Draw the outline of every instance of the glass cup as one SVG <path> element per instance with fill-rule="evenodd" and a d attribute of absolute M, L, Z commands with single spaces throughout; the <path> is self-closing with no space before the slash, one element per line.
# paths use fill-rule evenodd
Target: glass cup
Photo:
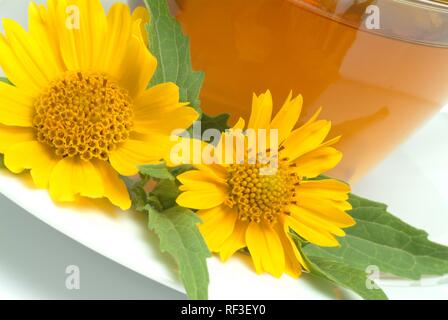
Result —
<path fill-rule="evenodd" d="M 272 90 L 277 109 L 290 91 L 304 96 L 305 103 L 303 112 L 304 120 L 321 106 L 325 109 L 321 116 L 334 122 L 333 136 L 342 134 L 343 138 L 338 146 L 344 153 L 344 161 L 332 174 L 343 179 L 355 181 L 381 160 L 435 112 L 448 102 L 448 1 L 408 0 L 220 0 L 169 0 L 171 7 L 191 39 L 193 63 L 196 69 L 207 71 L 202 96 L 202 109 L 211 114 L 227 112 L 232 114 L 233 120 L 240 116 L 249 117 L 252 92 L 260 93 L 268 89 Z M 18 17 L 23 18 L 25 24 L 27 2 L 14 4 Z M 107 8 L 115 0 L 102 0 Z M 138 0 L 130 0 L 132 6 L 142 3 Z M 2 6 L 12 5 L 5 1 Z"/>
<path fill-rule="evenodd" d="M 337 147 L 344 152 L 344 159 L 340 166 L 330 174 L 354 182 L 381 160 L 426 120 L 448 102 L 448 5 L 441 2 L 416 0 L 262 0 L 178 0 L 171 3 L 186 33 L 190 36 L 194 68 L 207 72 L 201 98 L 204 111 L 213 114 L 231 112 L 233 120 L 240 116 L 249 117 L 252 94 L 271 89 L 277 110 L 290 91 L 304 96 L 303 122 L 320 107 L 324 107 L 321 117 L 333 121 L 333 136 L 344 135 Z"/>

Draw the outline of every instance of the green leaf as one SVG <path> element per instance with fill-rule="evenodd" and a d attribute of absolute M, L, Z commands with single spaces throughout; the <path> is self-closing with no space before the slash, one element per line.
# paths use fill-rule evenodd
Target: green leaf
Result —
<path fill-rule="evenodd" d="M 135 182 L 135 180 L 128 177 L 123 177 L 123 181 L 124 181 L 130 194 L 131 199 L 132 203 L 132 206 L 135 210 L 140 211 L 148 204 L 148 196 L 144 188 L 148 180 L 146 177 L 141 177 L 143 178 Z"/>
<path fill-rule="evenodd" d="M 367 274 L 364 272 L 353 268 L 345 263 L 320 257 L 311 256 L 307 256 L 307 262 L 311 272 L 311 274 L 323 279 L 328 280 L 336 284 L 351 290 L 356 293 L 364 299 L 369 300 L 386 300 L 388 299 L 386 295 L 381 289 L 377 287 L 375 283 L 367 278 Z M 370 282 L 371 287 L 367 286 L 368 282 Z"/>
<path fill-rule="evenodd" d="M 429 241 L 427 232 L 415 228 L 395 217 L 387 211 L 387 206 L 357 197 L 350 197 L 354 209 L 349 212 L 357 222 L 355 226 L 346 230 L 346 236 L 340 239 L 340 248 L 324 248 L 309 244 L 303 247 L 304 254 L 309 257 L 318 257 L 345 264 L 360 271 L 364 271 L 370 266 L 377 266 L 382 273 L 388 273 L 409 279 L 418 280 L 424 275 L 443 275 L 448 273 L 448 247 Z"/>
<path fill-rule="evenodd" d="M 180 95 L 181 101 L 189 102 L 196 110 L 200 112 L 199 108 L 200 104 L 199 96 L 204 78 L 204 73 L 193 71 L 191 59 L 189 39 L 183 33 L 180 25 L 170 13 L 168 5 L 166 0 L 144 0 L 151 14 L 151 21 L 147 26 L 149 36 L 150 50 L 156 57 L 158 61 L 158 67 L 150 85 L 153 86 L 161 83 L 170 82 L 176 83 L 180 89 Z"/>
<path fill-rule="evenodd" d="M 377 202 L 360 197 L 353 194 L 350 194 L 350 197 L 349 202 L 352 204 L 353 208 L 364 207 L 377 207 L 382 208 L 386 210 L 387 209 L 387 205 L 382 203 Z"/>
<path fill-rule="evenodd" d="M 184 164 L 170 169 L 171 174 L 175 176 L 176 177 L 181 174 L 188 171 L 193 170 L 194 168 L 193 166 L 188 164 Z"/>
<path fill-rule="evenodd" d="M 158 182 L 156 188 L 149 194 L 152 196 L 157 197 L 163 208 L 166 209 L 176 206 L 176 200 L 180 193 L 178 186 L 176 182 L 172 180 L 162 180 Z"/>
<path fill-rule="evenodd" d="M 211 255 L 199 231 L 196 226 L 200 221 L 196 214 L 186 208 L 174 207 L 161 213 L 155 210 L 151 207 L 147 205 L 146 209 L 149 216 L 149 228 L 155 232 L 160 239 L 160 248 L 162 252 L 166 252 L 174 258 L 180 270 L 180 276 L 186 290 L 187 294 L 190 299 L 203 300 L 208 298 L 208 289 L 209 279 L 206 259 Z"/>
<path fill-rule="evenodd" d="M 311 247 L 308 243 L 292 232 L 291 235 L 307 264 L 311 274 L 312 275 L 350 290 L 356 293 L 364 299 L 369 300 L 387 300 L 388 298 L 375 282 L 367 277 L 368 273 L 357 269 L 348 264 L 343 261 L 338 261 L 335 259 L 314 255 L 313 252 L 308 250 L 308 252 L 303 249 Z"/>
<path fill-rule="evenodd" d="M 0 81 L 8 84 L 12 84 L 11 83 L 8 79 L 4 77 L 0 77 Z"/>
<path fill-rule="evenodd" d="M 145 189 L 146 184 L 152 180 L 147 176 L 143 175 L 139 181 L 135 181 L 128 178 L 124 179 L 127 185 L 131 198 L 134 209 L 141 211 L 149 204 L 158 210 L 162 211 L 177 205 L 176 200 L 180 192 L 176 181 L 167 179 L 156 181 L 153 180 L 155 186 L 153 190 L 148 193 Z"/>
<path fill-rule="evenodd" d="M 165 163 L 159 163 L 161 164 L 148 165 L 140 166 L 139 169 L 140 173 L 144 175 L 150 176 L 150 177 L 158 179 L 162 179 L 175 180 L 175 178 L 170 172 L 168 168 Z"/>
<path fill-rule="evenodd" d="M 201 119 L 201 123 L 202 133 L 207 130 L 210 129 L 216 129 L 220 131 L 220 132 L 224 132 L 225 130 L 229 129 L 229 127 L 228 123 L 230 115 L 226 113 L 225 114 L 221 114 L 216 116 L 208 116 L 207 114 L 203 114 Z"/>

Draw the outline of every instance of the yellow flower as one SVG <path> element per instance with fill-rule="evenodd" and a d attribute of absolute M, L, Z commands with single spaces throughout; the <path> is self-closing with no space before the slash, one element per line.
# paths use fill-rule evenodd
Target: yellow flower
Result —
<path fill-rule="evenodd" d="M 336 236 L 342 237 L 346 234 L 342 229 L 354 225 L 354 220 L 345 212 L 352 208 L 347 201 L 350 190 L 349 185 L 333 179 L 309 180 L 338 165 L 342 157 L 341 153 L 331 146 L 338 141 L 340 137 L 324 142 L 332 126 L 329 121 L 317 120 L 320 110 L 306 123 L 298 129 L 294 129 L 301 113 L 302 96 L 294 98 L 290 95 L 279 112 L 271 122 L 272 106 L 272 98 L 269 91 L 259 96 L 254 96 L 251 116 L 247 128 L 259 132 L 263 129 L 277 129 L 278 137 L 277 170 L 267 175 L 268 164 L 260 160 L 254 161 L 248 156 L 252 150 L 245 144 L 245 161 L 227 165 L 223 161 L 208 165 L 202 164 L 196 165 L 197 169 L 181 174 L 178 178 L 181 183 L 181 193 L 177 200 L 180 206 L 197 209 L 203 223 L 198 226 L 211 251 L 219 253 L 222 260 L 226 260 L 238 250 L 247 247 L 250 252 L 257 273 L 267 272 L 279 278 L 285 272 L 297 278 L 301 273 L 302 267 L 307 268 L 305 263 L 291 237 L 291 230 L 307 241 L 320 246 L 339 246 Z M 224 153 L 230 150 L 229 144 L 223 143 L 231 133 L 225 133 L 216 148 Z M 241 129 L 245 128 L 245 121 L 241 118 L 234 128 Z M 271 156 L 275 156 L 275 151 L 267 149 Z"/>
<path fill-rule="evenodd" d="M 132 14 L 125 4 L 116 3 L 106 15 L 99 0 L 48 0 L 47 6 L 31 3 L 29 9 L 29 31 L 25 31 L 17 22 L 7 19 L 3 20 L 5 35 L 0 35 L 0 65 L 13 86 L 0 82 L 0 153 L 4 154 L 5 166 L 16 174 L 28 169 L 37 187 L 48 188 L 54 201 L 67 202 L 73 201 L 79 196 L 94 198 L 106 197 L 114 204 L 124 209 L 130 208 L 130 199 L 125 186 L 119 175 L 130 176 L 138 172 L 137 167 L 142 164 L 158 162 L 170 149 L 169 137 L 173 129 L 188 128 L 199 115 L 192 109 L 179 101 L 179 89 L 174 83 L 166 83 L 147 88 L 158 63 L 145 44 L 143 24 L 150 18 L 145 8 L 138 8 Z"/>

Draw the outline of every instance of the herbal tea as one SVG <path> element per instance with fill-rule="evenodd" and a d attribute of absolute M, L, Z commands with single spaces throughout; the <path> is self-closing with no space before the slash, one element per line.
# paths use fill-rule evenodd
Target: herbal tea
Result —
<path fill-rule="evenodd" d="M 178 18 L 191 39 L 193 61 L 195 69 L 207 71 L 202 98 L 202 107 L 207 113 L 216 114 L 229 111 L 235 119 L 239 116 L 249 117 L 252 96 L 252 92 L 260 93 L 270 88 L 274 97 L 286 98 L 290 91 L 304 96 L 304 118 L 311 116 L 320 106 L 324 107 L 322 117 L 333 121 L 333 135 L 344 135 L 338 146 L 344 153 L 344 161 L 333 174 L 341 178 L 355 180 L 379 161 L 423 122 L 447 102 L 448 94 L 448 51 L 444 42 L 448 42 L 448 15 L 443 5 L 433 6 L 415 6 L 416 1 L 403 2 L 365 1 L 360 4 L 351 1 L 221 0 L 179 0 Z M 367 11 L 370 4 L 378 4 L 379 30 L 366 30 L 364 24 L 369 17 Z M 283 100 L 276 100 L 275 111 L 282 105 Z"/>

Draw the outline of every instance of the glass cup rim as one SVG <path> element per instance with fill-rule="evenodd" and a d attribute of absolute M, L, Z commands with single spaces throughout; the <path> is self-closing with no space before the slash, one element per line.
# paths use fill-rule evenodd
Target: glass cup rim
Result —
<path fill-rule="evenodd" d="M 398 1 L 406 2 L 421 3 L 419 4 L 427 5 L 432 7 L 444 9 L 448 9 L 448 1 L 444 0 L 400 0 Z"/>
<path fill-rule="evenodd" d="M 408 42 L 444 48 L 448 48 L 448 0 L 373 0 L 367 1 L 355 2 L 355 0 L 334 0 L 334 2 L 341 2 L 344 6 L 338 7 L 326 8 L 318 5 L 319 1 L 310 4 L 307 0 L 286 0 L 317 14 L 369 33 L 376 34 L 380 36 L 396 39 Z M 345 17 L 345 8 L 348 8 L 350 3 L 365 4 L 366 10 L 371 6 L 377 7 L 377 13 L 383 12 L 391 12 L 391 15 L 381 13 L 381 27 L 377 28 L 369 28 L 365 23 L 368 15 L 359 15 L 358 19 L 350 20 Z M 419 11 L 426 12 L 422 17 L 424 18 L 424 23 L 416 25 L 411 21 Z M 395 19 L 394 15 L 401 6 L 405 9 L 402 17 L 407 16 L 412 19 Z M 413 33 L 407 32 L 412 28 L 417 31 Z M 428 28 L 437 28 L 437 33 L 433 33 L 434 30 Z M 382 10 L 386 8 L 386 11 Z"/>

